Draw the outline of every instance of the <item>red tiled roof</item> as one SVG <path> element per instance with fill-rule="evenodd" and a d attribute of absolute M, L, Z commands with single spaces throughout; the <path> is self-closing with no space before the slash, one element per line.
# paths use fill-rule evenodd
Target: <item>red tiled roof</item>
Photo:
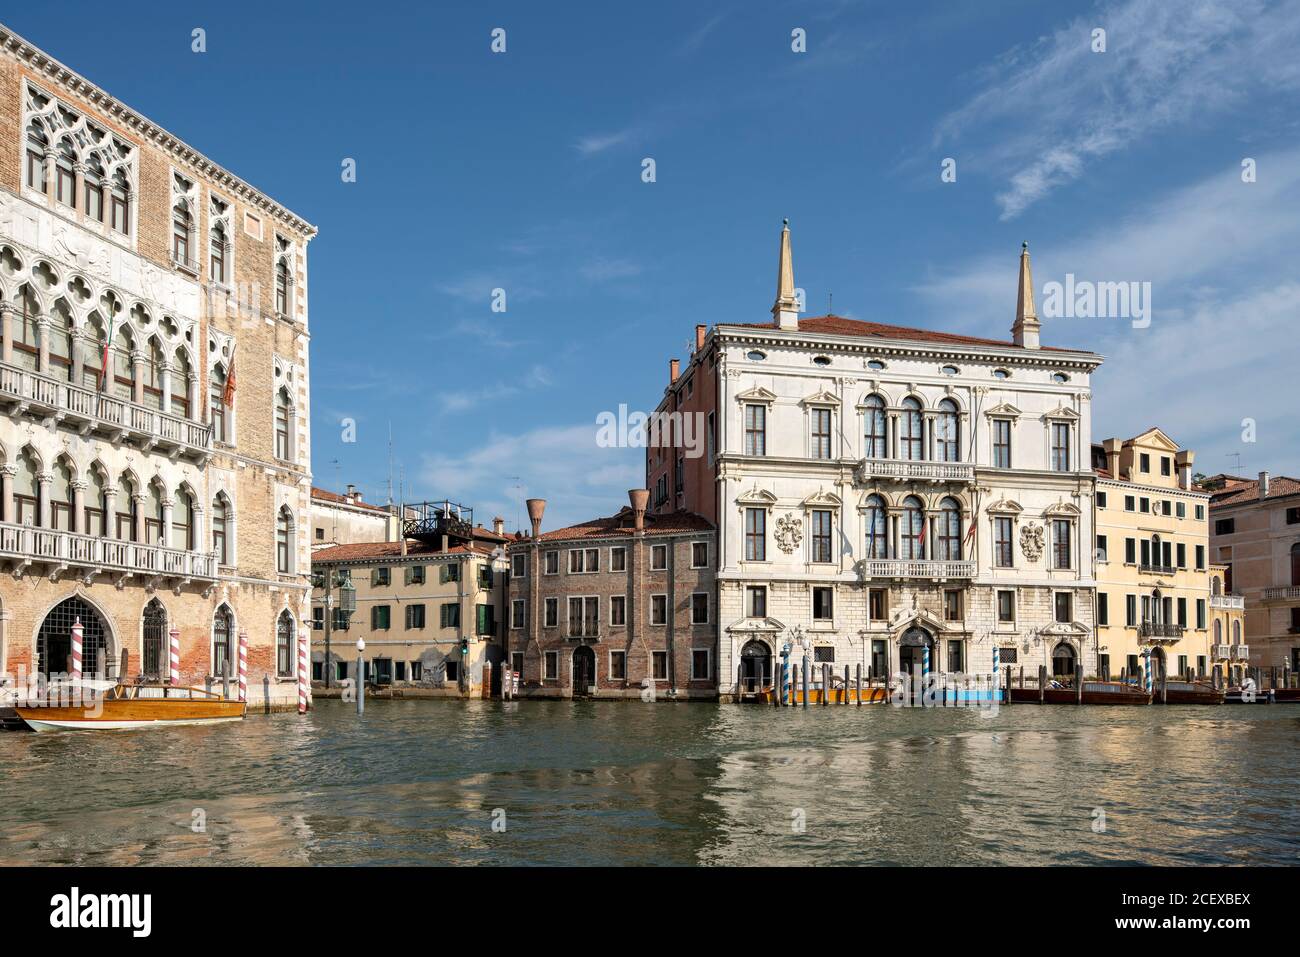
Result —
<path fill-rule="evenodd" d="M 1211 493 L 1211 506 L 1235 505 L 1258 500 L 1259 481 L 1253 478 L 1232 484 L 1221 490 Z M 1300 481 L 1286 476 L 1270 477 L 1268 499 L 1272 499 L 1300 494 Z"/>
<path fill-rule="evenodd" d="M 1021 348 L 1009 340 L 999 340 L 961 335 L 911 327 L 906 327 L 852 319 L 834 315 L 826 315 L 799 319 L 799 332 L 929 342 L 938 344 L 992 346 L 1007 348 Z M 777 329 L 775 322 L 760 323 L 719 323 L 720 327 L 760 328 Z M 1038 351 L 1070 352 L 1086 351 L 1047 346 Z"/>
<path fill-rule="evenodd" d="M 581 524 L 543 532 L 538 540 L 545 541 L 630 537 L 633 533 L 631 508 L 625 507 L 613 516 L 594 519 Z M 678 511 L 666 514 L 645 516 L 645 532 L 647 536 L 678 534 L 696 532 L 713 531 L 714 527 L 708 521 L 692 512 Z M 527 544 L 532 539 L 524 538 L 511 544 Z"/>
<path fill-rule="evenodd" d="M 312 563 L 332 563 L 383 559 L 388 558 L 401 559 L 401 542 L 386 542 L 354 543 L 333 546 L 314 552 L 311 557 Z M 485 543 L 476 542 L 471 545 L 455 545 L 444 551 L 433 545 L 410 539 L 407 543 L 407 557 L 435 557 L 443 555 L 463 555 L 467 554 L 490 555 L 493 549 Z"/>
<path fill-rule="evenodd" d="M 351 501 L 344 495 L 313 486 L 311 492 L 312 498 L 332 503 L 346 505 L 382 513 L 386 513 L 387 509 L 381 506 L 364 502 L 354 496 Z"/>

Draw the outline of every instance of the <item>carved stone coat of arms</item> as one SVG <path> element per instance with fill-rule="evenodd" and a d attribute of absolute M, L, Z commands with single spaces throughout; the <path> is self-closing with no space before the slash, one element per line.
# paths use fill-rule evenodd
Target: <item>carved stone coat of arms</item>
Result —
<path fill-rule="evenodd" d="M 1036 562 L 1042 554 L 1044 549 L 1044 532 L 1042 527 L 1034 523 L 1029 523 L 1021 529 L 1020 538 L 1021 549 L 1026 559 L 1031 562 Z"/>
<path fill-rule="evenodd" d="M 779 548 L 786 554 L 791 554 L 802 543 L 802 519 L 788 513 L 776 522 L 776 540 Z"/>

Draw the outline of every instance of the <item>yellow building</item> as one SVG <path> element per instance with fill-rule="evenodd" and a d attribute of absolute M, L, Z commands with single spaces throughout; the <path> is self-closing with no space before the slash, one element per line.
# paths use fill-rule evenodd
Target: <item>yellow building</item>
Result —
<path fill-rule="evenodd" d="M 1144 654 L 1151 653 L 1152 676 L 1158 676 L 1163 665 L 1171 677 L 1185 675 L 1209 676 L 1216 666 L 1231 664 L 1226 636 L 1240 631 L 1242 600 L 1223 593 L 1224 569 L 1209 565 L 1208 493 L 1192 486 L 1191 475 L 1194 452 L 1181 448 L 1160 429 L 1153 428 L 1129 440 L 1108 439 L 1093 447 L 1093 463 L 1097 478 L 1095 502 L 1098 670 L 1111 676 L 1141 677 Z M 1212 583 L 1217 575 L 1220 586 L 1216 593 Z"/>

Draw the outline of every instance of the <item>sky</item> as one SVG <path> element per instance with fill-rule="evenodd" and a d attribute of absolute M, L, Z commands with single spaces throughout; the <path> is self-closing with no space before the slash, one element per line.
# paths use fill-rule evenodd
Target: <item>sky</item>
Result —
<path fill-rule="evenodd" d="M 1007 339 L 1014 315 L 1019 244 L 1030 242 L 1040 315 L 1050 282 L 1139 283 L 1148 316 L 1044 317 L 1043 344 L 1095 350 L 1106 358 L 1093 380 L 1093 438 L 1135 435 L 1156 424 L 1196 454 L 1196 470 L 1300 475 L 1300 0 L 1121 0 L 1099 3 L 684 2 L 628 3 L 117 3 L 50 2 L 6 9 L 5 24 L 320 228 L 309 248 L 313 481 L 332 490 L 352 482 L 372 501 L 409 501 L 449 497 L 514 528 L 526 522 L 523 498 L 546 497 L 548 528 L 615 512 L 645 480 L 641 450 L 598 447 L 596 416 L 621 407 L 652 411 L 667 384 L 669 359 L 688 357 L 695 323 L 769 321 L 781 219 L 790 218 L 796 279 L 810 311 L 892 323 Z M 206 52 L 192 51 L 194 29 L 205 30 Z M 493 30 L 504 30 L 504 52 L 493 52 Z"/>

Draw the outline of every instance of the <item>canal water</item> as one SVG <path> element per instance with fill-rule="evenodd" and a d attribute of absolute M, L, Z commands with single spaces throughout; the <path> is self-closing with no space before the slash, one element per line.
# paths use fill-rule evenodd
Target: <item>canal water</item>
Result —
<path fill-rule="evenodd" d="M 0 864 L 635 864 L 639 865 L 756 864 L 1295 864 L 1300 856 L 1300 706 L 1114 708 L 1018 705 L 998 711 L 896 709 L 889 706 L 809 708 L 605 702 L 373 701 L 360 719 L 346 702 L 321 701 L 305 719 L 288 713 L 210 727 L 72 734 L 0 733 Z"/>

